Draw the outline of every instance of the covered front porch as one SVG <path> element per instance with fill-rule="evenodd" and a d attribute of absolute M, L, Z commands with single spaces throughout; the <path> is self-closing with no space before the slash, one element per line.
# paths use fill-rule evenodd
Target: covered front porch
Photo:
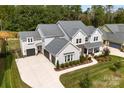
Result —
<path fill-rule="evenodd" d="M 102 45 L 102 43 L 100 42 L 97 42 L 93 43 L 86 43 L 84 46 L 84 55 L 95 54 L 100 52 L 100 48 Z"/>

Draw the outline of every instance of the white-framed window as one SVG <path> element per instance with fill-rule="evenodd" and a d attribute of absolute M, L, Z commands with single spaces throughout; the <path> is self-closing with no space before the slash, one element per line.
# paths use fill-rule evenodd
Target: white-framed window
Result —
<path fill-rule="evenodd" d="M 27 41 L 28 43 L 32 43 L 33 41 L 33 37 L 27 37 Z"/>
<path fill-rule="evenodd" d="M 79 41 L 80 44 L 82 42 L 80 38 Z"/>
<path fill-rule="evenodd" d="M 88 42 L 88 37 L 86 37 L 85 40 L 85 42 Z"/>
<path fill-rule="evenodd" d="M 77 41 L 76 42 L 77 44 L 82 43 L 82 39 L 80 38 L 75 40 Z"/>
<path fill-rule="evenodd" d="M 96 37 L 94 37 L 94 41 L 98 41 L 98 36 Z"/>
<path fill-rule="evenodd" d="M 78 39 L 76 39 L 76 43 L 78 44 Z"/>
<path fill-rule="evenodd" d="M 94 53 L 96 53 L 100 51 L 99 47 L 95 47 L 97 48 L 94 48 Z"/>
<path fill-rule="evenodd" d="M 74 53 L 66 53 L 68 54 L 64 54 L 65 60 L 65 62 L 68 62 L 73 60 Z"/>

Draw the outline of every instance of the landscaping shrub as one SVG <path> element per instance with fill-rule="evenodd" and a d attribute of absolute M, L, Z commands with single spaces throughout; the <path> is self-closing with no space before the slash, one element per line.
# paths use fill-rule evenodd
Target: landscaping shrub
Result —
<path fill-rule="evenodd" d="M 70 63 L 69 61 L 69 66 L 73 66 L 73 61 L 71 61 Z"/>
<path fill-rule="evenodd" d="M 3 57 L 5 57 L 7 52 L 7 44 L 6 40 L 2 39 L 1 41 L 1 45 L 0 48 L 1 46 L 1 51 L 0 55 Z"/>
<path fill-rule="evenodd" d="M 110 70 L 114 72 L 118 71 L 117 70 L 117 68 L 113 65 L 109 67 Z"/>
<path fill-rule="evenodd" d="M 120 69 L 122 65 L 121 62 L 117 62 L 113 64 L 111 64 L 113 65 L 109 67 L 111 71 L 112 70 L 114 72 L 115 72 L 119 69 Z"/>
<path fill-rule="evenodd" d="M 115 65 L 114 66 L 118 69 L 120 69 L 122 65 L 121 62 L 117 62 L 113 64 Z"/>
<path fill-rule="evenodd" d="M 57 63 L 56 68 L 59 69 L 60 69 L 59 61 L 57 59 Z"/>
<path fill-rule="evenodd" d="M 84 56 L 80 56 L 80 63 L 83 63 L 86 59 Z"/>
<path fill-rule="evenodd" d="M 88 60 L 91 61 L 91 57 L 88 57 Z"/>
<path fill-rule="evenodd" d="M 81 61 L 74 61 L 75 65 L 78 65 L 80 62 Z"/>
<path fill-rule="evenodd" d="M 110 52 L 111 51 L 107 48 L 104 48 L 103 51 L 103 55 L 105 56 L 109 56 Z"/>
<path fill-rule="evenodd" d="M 65 64 L 61 64 L 61 68 L 64 68 L 65 66 Z"/>
<path fill-rule="evenodd" d="M 89 77 L 89 74 L 87 72 L 86 75 L 85 73 L 83 77 L 80 81 L 80 86 L 83 88 L 88 88 L 92 86 L 92 82 Z"/>
<path fill-rule="evenodd" d="M 95 59 L 99 57 L 95 55 L 94 57 Z"/>
<path fill-rule="evenodd" d="M 69 62 L 65 63 L 65 67 L 69 67 L 69 63 L 67 63 Z"/>

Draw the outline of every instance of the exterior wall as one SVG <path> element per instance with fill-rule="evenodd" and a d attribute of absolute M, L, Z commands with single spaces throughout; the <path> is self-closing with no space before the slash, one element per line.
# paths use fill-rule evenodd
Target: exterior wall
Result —
<path fill-rule="evenodd" d="M 26 56 L 27 55 L 26 50 L 28 49 L 35 48 L 35 53 L 36 55 L 38 51 L 37 50 L 36 44 L 38 43 L 42 43 L 42 40 L 39 40 L 35 41 L 31 43 L 29 43 L 21 41 L 21 48 L 23 56 Z"/>
<path fill-rule="evenodd" d="M 67 53 L 74 52 L 73 59 L 74 60 L 79 60 L 80 56 L 80 51 L 75 47 L 71 44 L 70 44 L 68 45 L 67 45 L 65 49 L 58 55 L 56 57 L 56 61 L 55 65 L 57 63 L 57 59 L 58 60 L 60 64 L 65 63 L 65 58 L 64 54 Z"/>
<path fill-rule="evenodd" d="M 44 40 L 44 44 L 45 46 L 49 44 L 54 38 L 55 37 L 51 38 L 45 38 Z"/>
<path fill-rule="evenodd" d="M 80 32 L 78 32 L 73 38 L 71 41 L 74 45 L 80 45 L 84 44 L 85 42 L 85 38 L 86 36 Z M 81 39 L 81 43 L 76 44 L 78 43 L 76 43 L 76 39 Z"/>
<path fill-rule="evenodd" d="M 89 40 L 89 42 L 93 43 L 94 42 L 103 42 L 101 33 L 97 30 L 91 35 L 91 36 Z M 98 40 L 96 41 L 94 41 L 94 37 L 97 37 L 98 35 Z"/>

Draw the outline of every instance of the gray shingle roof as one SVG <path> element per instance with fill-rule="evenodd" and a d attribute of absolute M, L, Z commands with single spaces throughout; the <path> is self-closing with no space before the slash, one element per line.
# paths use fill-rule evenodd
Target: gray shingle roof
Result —
<path fill-rule="evenodd" d="M 123 44 L 124 43 L 124 24 L 107 24 L 107 26 L 111 30 L 111 32 L 106 32 L 107 31 L 101 30 L 103 34 L 103 36 L 102 36 L 104 40 L 109 40 L 110 42 L 114 42 L 114 43 Z M 112 33 L 113 32 L 113 33 Z"/>
<path fill-rule="evenodd" d="M 55 37 L 62 36 L 63 38 L 64 35 L 62 31 L 60 29 L 56 24 L 39 24 L 37 28 L 40 29 L 44 37 Z"/>
<path fill-rule="evenodd" d="M 20 36 L 21 40 L 26 41 L 27 39 L 27 37 L 33 37 L 35 41 L 36 40 L 41 40 L 41 36 L 40 36 L 39 32 L 35 31 L 26 31 L 22 32 L 19 32 L 19 38 Z"/>
<path fill-rule="evenodd" d="M 70 41 L 65 40 L 67 39 L 61 38 L 56 38 L 48 44 L 45 48 L 48 52 L 50 52 L 54 57 L 66 44 Z"/>
<path fill-rule="evenodd" d="M 84 47 L 89 48 L 100 47 L 102 44 L 102 42 L 97 42 L 93 43 L 88 43 L 84 44 Z"/>
<path fill-rule="evenodd" d="M 120 32 L 124 32 L 124 24 L 106 24 L 106 25 L 113 33 Z"/>
<path fill-rule="evenodd" d="M 91 33 L 90 29 L 88 29 L 88 27 L 80 21 L 58 21 L 57 24 L 60 24 L 66 33 L 70 38 L 79 30 L 81 29 L 85 34 L 90 35 Z"/>

